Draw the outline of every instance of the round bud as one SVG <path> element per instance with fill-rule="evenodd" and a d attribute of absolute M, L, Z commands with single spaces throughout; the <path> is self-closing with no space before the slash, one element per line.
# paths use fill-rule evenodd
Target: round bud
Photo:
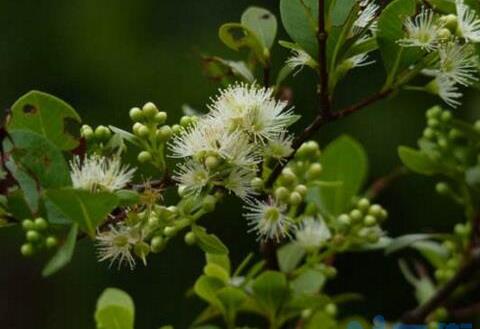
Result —
<path fill-rule="evenodd" d="M 137 242 L 134 246 L 134 253 L 145 262 L 146 262 L 145 258 L 150 252 L 150 245 L 143 241 L 139 241 L 141 242 Z"/>
<path fill-rule="evenodd" d="M 48 223 L 44 218 L 38 217 L 40 218 L 36 218 L 34 222 L 35 230 L 44 230 L 48 227 Z"/>
<path fill-rule="evenodd" d="M 146 151 L 143 151 L 139 153 L 137 157 L 137 160 L 142 163 L 145 163 L 151 160 L 152 158 L 152 156 L 150 152 Z"/>
<path fill-rule="evenodd" d="M 441 120 L 444 122 L 449 122 L 452 118 L 452 113 L 449 111 L 443 111 L 441 115 Z"/>
<path fill-rule="evenodd" d="M 166 226 L 163 231 L 164 235 L 168 237 L 170 237 L 174 236 L 177 232 L 176 228 L 171 226 Z"/>
<path fill-rule="evenodd" d="M 35 229 L 35 226 L 33 221 L 29 219 L 26 219 L 22 221 L 22 226 L 24 230 L 31 230 Z"/>
<path fill-rule="evenodd" d="M 165 123 L 167 119 L 167 113 L 162 111 L 163 112 L 160 112 L 156 113 L 154 119 L 156 123 L 161 125 Z"/>
<path fill-rule="evenodd" d="M 176 215 L 178 212 L 178 208 L 175 206 L 170 206 L 165 209 L 172 215 Z"/>
<path fill-rule="evenodd" d="M 459 223 L 455 225 L 454 230 L 456 234 L 462 237 L 468 237 L 470 233 L 470 229 L 469 225 Z"/>
<path fill-rule="evenodd" d="M 89 140 L 94 137 L 94 133 L 93 129 L 89 126 L 87 125 L 83 125 L 80 131 L 81 132 L 81 136 L 87 140 Z"/>
<path fill-rule="evenodd" d="M 474 124 L 474 129 L 478 132 L 480 132 L 480 120 L 477 120 Z"/>
<path fill-rule="evenodd" d="M 362 211 L 366 211 L 368 208 L 369 210 L 370 202 L 367 198 L 361 198 L 357 203 L 357 208 Z"/>
<path fill-rule="evenodd" d="M 446 265 L 451 269 L 456 269 L 458 268 L 460 264 L 460 260 L 457 258 L 451 258 L 447 261 Z"/>
<path fill-rule="evenodd" d="M 150 242 L 151 251 L 155 253 L 162 251 L 165 246 L 165 242 L 162 236 L 154 236 Z"/>
<path fill-rule="evenodd" d="M 443 149 L 448 149 L 450 145 L 447 139 L 442 137 L 440 139 L 439 137 L 438 143 L 439 147 L 441 147 Z"/>
<path fill-rule="evenodd" d="M 286 185 L 290 185 L 294 183 L 296 179 L 296 176 L 292 169 L 288 168 L 286 168 L 282 170 L 282 173 L 280 177 L 282 183 L 283 183 Z"/>
<path fill-rule="evenodd" d="M 440 182 L 436 184 L 435 189 L 437 193 L 441 195 L 445 195 L 449 194 L 450 189 L 448 184 L 444 182 Z"/>
<path fill-rule="evenodd" d="M 451 36 L 452 34 L 450 30 L 446 28 L 441 28 L 437 33 L 438 38 L 441 40 L 448 40 Z"/>
<path fill-rule="evenodd" d="M 379 205 L 377 204 L 373 204 L 375 205 L 370 206 L 368 210 L 368 214 L 375 217 L 375 218 L 379 218 L 381 217 L 383 208 Z"/>
<path fill-rule="evenodd" d="M 181 133 L 183 129 L 180 125 L 176 124 L 172 126 L 172 130 L 173 134 L 176 134 L 174 135 Z"/>
<path fill-rule="evenodd" d="M 211 195 L 208 195 L 203 199 L 202 204 L 202 209 L 206 212 L 211 212 L 215 210 L 216 201 L 217 201 L 215 197 Z"/>
<path fill-rule="evenodd" d="M 195 244 L 196 242 L 196 237 L 194 233 L 190 231 L 191 232 L 186 233 L 184 237 L 184 240 L 187 245 L 191 246 Z"/>
<path fill-rule="evenodd" d="M 301 184 L 300 184 L 295 187 L 294 191 L 299 193 L 302 197 L 305 197 L 307 193 L 307 187 L 305 185 Z"/>
<path fill-rule="evenodd" d="M 135 122 L 132 127 L 132 132 L 136 135 L 138 135 L 138 131 L 140 128 L 141 127 L 145 126 L 139 122 Z"/>
<path fill-rule="evenodd" d="M 455 140 L 459 138 L 463 137 L 463 135 L 461 131 L 457 129 L 454 128 L 449 130 L 448 136 L 451 140 Z"/>
<path fill-rule="evenodd" d="M 184 185 L 179 185 L 177 191 L 177 192 L 180 197 L 184 197 L 187 193 L 188 191 L 186 186 Z"/>
<path fill-rule="evenodd" d="M 294 206 L 298 206 L 303 200 L 302 195 L 300 193 L 296 192 L 292 192 L 289 197 L 289 203 Z"/>
<path fill-rule="evenodd" d="M 428 119 L 432 119 L 436 118 L 440 115 L 442 111 L 440 107 L 436 107 L 429 109 L 426 113 L 427 120 Z"/>
<path fill-rule="evenodd" d="M 306 178 L 309 180 L 314 180 L 319 178 L 321 174 L 322 170 L 322 167 L 320 163 L 312 163 L 308 169 L 306 173 Z"/>
<path fill-rule="evenodd" d="M 340 225 L 344 227 L 350 226 L 351 224 L 351 219 L 349 215 L 345 214 L 341 214 L 337 219 Z"/>
<path fill-rule="evenodd" d="M 363 217 L 363 215 L 361 211 L 357 209 L 355 209 L 351 211 L 349 215 L 352 221 L 356 222 L 357 221 L 361 220 Z"/>
<path fill-rule="evenodd" d="M 158 110 L 154 103 L 150 102 L 147 102 L 143 107 L 142 109 L 144 114 L 146 118 L 153 119 L 158 112 Z"/>
<path fill-rule="evenodd" d="M 439 21 L 443 26 L 451 31 L 455 31 L 457 27 L 457 16 L 453 14 L 448 14 L 450 15 L 444 15 L 439 18 Z"/>
<path fill-rule="evenodd" d="M 95 130 L 95 137 L 99 139 L 107 139 L 109 138 L 111 134 L 110 129 L 102 125 L 99 125 Z"/>
<path fill-rule="evenodd" d="M 431 118 L 433 119 L 428 119 L 427 121 L 427 125 L 432 128 L 435 128 L 439 126 L 439 121 L 436 119 L 435 119 Z"/>
<path fill-rule="evenodd" d="M 21 254 L 26 257 L 32 256 L 34 253 L 34 248 L 32 244 L 28 243 L 24 244 L 23 244 L 20 249 Z"/>
<path fill-rule="evenodd" d="M 262 190 L 264 186 L 264 183 L 262 179 L 258 177 L 256 177 L 251 180 L 251 184 L 254 189 L 258 191 Z"/>
<path fill-rule="evenodd" d="M 312 310 L 310 309 L 304 309 L 301 313 L 301 317 L 304 319 L 309 319 L 307 318 L 311 317 L 312 313 Z"/>
<path fill-rule="evenodd" d="M 142 125 L 137 128 L 136 133 L 139 137 L 144 138 L 148 136 L 150 132 L 150 130 L 144 125 Z"/>
<path fill-rule="evenodd" d="M 41 235 L 36 231 L 32 230 L 26 232 L 26 237 L 27 241 L 32 242 L 36 242 L 40 240 L 41 239 Z"/>
<path fill-rule="evenodd" d="M 207 156 L 204 162 L 205 165 L 207 169 L 212 170 L 216 169 L 219 166 L 220 162 L 219 158 L 217 156 L 209 155 L 211 156 Z"/>
<path fill-rule="evenodd" d="M 285 201 L 289 198 L 290 194 L 287 188 L 286 188 L 282 186 L 275 189 L 274 193 L 276 200 L 281 201 Z"/>
<path fill-rule="evenodd" d="M 423 133 L 424 137 L 431 140 L 432 139 L 435 137 L 435 131 L 431 128 L 428 127 L 424 129 Z"/>
<path fill-rule="evenodd" d="M 191 118 L 189 117 L 191 116 L 182 116 L 180 120 L 180 125 L 185 128 L 191 124 L 192 122 Z"/>
<path fill-rule="evenodd" d="M 367 226 L 373 226 L 377 224 L 377 221 L 375 217 L 371 215 L 367 215 L 366 217 L 365 215 L 364 221 L 364 225 Z"/>
<path fill-rule="evenodd" d="M 171 127 L 167 125 L 165 125 L 158 129 L 156 133 L 157 139 L 162 142 L 164 142 L 166 141 L 172 136 L 173 132 Z"/>
<path fill-rule="evenodd" d="M 337 271 L 335 267 L 331 266 L 327 266 L 324 270 L 325 275 L 329 278 L 331 279 L 337 276 Z"/>
<path fill-rule="evenodd" d="M 143 118 L 143 113 L 141 109 L 137 107 L 134 107 L 129 111 L 129 115 L 132 121 L 137 122 L 142 120 Z"/>
<path fill-rule="evenodd" d="M 151 226 L 156 226 L 160 224 L 160 220 L 157 215 L 152 214 L 154 215 L 151 215 L 148 219 L 148 224 Z"/>
<path fill-rule="evenodd" d="M 442 243 L 443 247 L 448 250 L 448 251 L 453 252 L 456 250 L 456 245 L 453 241 L 449 240 L 447 240 Z"/>
<path fill-rule="evenodd" d="M 51 249 L 52 248 L 56 247 L 58 244 L 58 239 L 54 236 L 48 236 L 46 240 L 46 244 L 47 248 Z"/>
<path fill-rule="evenodd" d="M 316 155 L 319 150 L 319 146 L 317 142 L 315 141 L 309 141 L 305 143 L 306 151 L 308 155 L 308 156 L 312 157 Z"/>
<path fill-rule="evenodd" d="M 334 317 L 337 313 L 337 306 L 335 304 L 331 303 L 330 303 L 325 306 L 325 312 L 332 317 Z"/>

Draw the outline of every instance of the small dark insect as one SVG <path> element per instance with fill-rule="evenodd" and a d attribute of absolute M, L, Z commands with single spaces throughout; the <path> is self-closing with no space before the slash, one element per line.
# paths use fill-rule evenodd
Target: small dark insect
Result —
<path fill-rule="evenodd" d="M 28 114 L 32 114 L 37 112 L 37 108 L 33 105 L 29 104 L 25 104 L 23 108 L 23 112 Z"/>
<path fill-rule="evenodd" d="M 271 15 L 267 13 L 263 15 L 262 14 L 261 19 L 268 19 L 272 16 Z"/>

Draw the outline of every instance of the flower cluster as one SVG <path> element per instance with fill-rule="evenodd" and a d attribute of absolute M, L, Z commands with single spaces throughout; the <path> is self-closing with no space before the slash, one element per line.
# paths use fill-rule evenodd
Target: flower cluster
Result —
<path fill-rule="evenodd" d="M 461 92 L 458 85 L 469 86 L 478 81 L 479 65 L 479 59 L 475 52 L 475 44 L 480 42 L 480 17 L 462 0 L 456 0 L 456 15 L 439 15 L 431 9 L 422 8 L 421 12 L 414 17 L 410 17 L 405 20 L 404 27 L 406 36 L 397 43 L 403 47 L 414 47 L 433 55 L 434 60 L 423 70 L 423 74 L 434 77 L 425 87 L 426 91 L 437 95 L 449 105 L 454 108 L 460 105 Z"/>

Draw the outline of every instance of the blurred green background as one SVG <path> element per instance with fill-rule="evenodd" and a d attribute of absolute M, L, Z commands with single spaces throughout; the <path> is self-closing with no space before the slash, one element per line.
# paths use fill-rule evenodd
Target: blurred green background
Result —
<path fill-rule="evenodd" d="M 22 94 L 32 89 L 37 89 L 57 95 L 75 107 L 86 122 L 95 125 L 102 123 L 112 124 L 125 128 L 129 128 L 128 109 L 151 100 L 168 112 L 170 123 L 182 116 L 181 105 L 186 103 L 203 110 L 206 102 L 219 86 L 202 76 L 199 53 L 218 54 L 230 58 L 239 58 L 237 54 L 223 47 L 217 37 L 217 28 L 222 22 L 238 20 L 243 9 L 252 4 L 263 6 L 278 14 L 278 0 L 185 0 L 181 1 L 161 0 L 78 0 L 62 1 L 0 0 L 0 108 L 7 108 Z M 198 300 L 184 296 L 203 266 L 202 254 L 193 248 L 186 248 L 180 239 L 161 254 L 150 257 L 148 269 L 140 265 L 135 271 L 108 269 L 107 264 L 97 264 L 91 241 L 81 241 L 71 266 L 49 279 L 42 279 L 39 272 L 45 259 L 23 259 L 18 252 L 23 238 L 20 228 L 9 228 L 0 230 L 0 329 L 94 329 L 93 313 L 97 296 L 109 285 L 129 291 L 137 304 L 137 329 L 157 328 L 164 323 L 185 329 L 203 305 Z M 343 133 L 352 135 L 364 144 L 370 157 L 371 179 L 386 174 L 399 164 L 396 149 L 399 144 L 414 145 L 424 126 L 424 111 L 438 100 L 422 94 L 405 92 L 322 130 L 317 136 L 322 146 Z M 412 291 L 400 274 L 397 265 L 398 255 L 385 257 L 380 253 L 346 255 L 339 258 L 340 275 L 327 289 L 332 292 L 352 291 L 364 294 L 366 300 L 343 308 L 344 313 L 364 312 L 369 318 L 378 313 L 392 319 L 414 304 Z M 433 180 L 417 176 L 407 176 L 398 181 L 379 199 L 391 214 L 386 228 L 392 236 L 415 231 L 447 231 L 461 216 L 461 212 L 433 192 Z M 210 229 L 216 232 L 229 244 L 234 261 L 238 262 L 252 249 L 257 249 L 254 237 L 245 233 L 246 226 L 235 203 L 223 205 L 209 221 Z M 345 105 L 374 90 L 382 82 L 383 68 L 378 64 L 353 73 L 339 86 L 337 106 Z M 296 110 L 304 116 L 297 129 L 311 120 L 315 106 L 313 76 L 306 69 L 288 82 L 293 88 Z M 480 118 L 479 94 L 470 91 L 457 115 L 472 118 Z M 276 73 L 287 53 L 277 46 L 273 51 Z M 281 29 L 280 38 L 287 38 Z"/>

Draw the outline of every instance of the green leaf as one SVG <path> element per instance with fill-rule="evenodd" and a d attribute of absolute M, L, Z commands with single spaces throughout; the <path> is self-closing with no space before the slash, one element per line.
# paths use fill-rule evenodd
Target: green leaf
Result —
<path fill-rule="evenodd" d="M 230 277 L 228 272 L 221 266 L 214 263 L 210 263 L 206 265 L 205 266 L 203 270 L 205 274 L 205 275 L 219 279 L 221 281 L 226 284 L 230 281 Z"/>
<path fill-rule="evenodd" d="M 332 216 L 336 216 L 344 212 L 350 208 L 353 197 L 358 194 L 366 178 L 368 170 L 368 159 L 365 151 L 362 145 L 349 136 L 344 135 L 335 140 L 327 146 L 321 157 L 321 161 L 323 169 L 320 178 L 323 184 L 311 190 L 307 197 L 310 201 L 314 202 L 320 207 L 322 211 Z"/>
<path fill-rule="evenodd" d="M 431 264 L 437 268 L 443 267 L 447 261 L 449 257 L 450 253 L 440 242 L 430 241 L 418 241 L 412 244 L 412 247 L 420 252 Z"/>
<path fill-rule="evenodd" d="M 228 47 L 234 50 L 238 51 L 243 48 L 247 48 L 252 50 L 255 54 L 257 58 L 261 63 L 265 64 L 265 56 L 264 49 L 260 41 L 257 37 L 255 33 L 245 26 L 239 23 L 227 23 L 222 25 L 219 29 L 219 37 L 222 42 Z"/>
<path fill-rule="evenodd" d="M 407 234 L 409 235 L 404 235 L 396 238 L 391 241 L 390 245 L 386 248 L 385 249 L 385 254 L 389 254 L 393 253 L 410 246 L 415 243 L 419 241 L 426 240 L 434 238 L 438 238 L 443 236 L 445 235 L 439 234 Z"/>
<path fill-rule="evenodd" d="M 280 10 L 282 22 L 285 29 L 292 40 L 293 40 L 312 56 L 313 58 L 317 58 L 318 50 L 317 32 L 318 20 L 318 0 L 280 0 Z"/>
<path fill-rule="evenodd" d="M 305 255 L 305 250 L 300 246 L 293 242 L 284 245 L 277 250 L 277 256 L 279 267 L 282 272 L 287 273 L 292 272 L 299 264 Z"/>
<path fill-rule="evenodd" d="M 217 292 L 217 296 L 223 305 L 227 313 L 234 313 L 242 306 L 243 302 L 247 299 L 247 294 L 240 289 L 235 287 L 224 287 Z"/>
<path fill-rule="evenodd" d="M 387 83 L 390 86 L 393 82 L 396 75 L 402 70 L 407 68 L 418 60 L 422 56 L 423 52 L 413 47 L 406 48 L 399 45 L 397 41 L 405 37 L 404 24 L 405 20 L 409 17 L 415 15 L 416 11 L 416 0 L 395 0 L 390 3 L 382 12 L 379 18 L 378 25 L 377 40 L 378 44 L 386 70 L 388 74 Z"/>
<path fill-rule="evenodd" d="M 77 122 L 81 121 L 80 117 L 72 107 L 60 99 L 48 94 L 37 91 L 31 91 L 20 98 L 12 105 L 12 117 L 7 126 L 8 132 L 17 129 L 24 129 L 32 131 L 43 136 L 55 145 L 62 150 L 70 150 L 78 146 L 78 142 L 72 135 L 68 134 L 65 125 L 65 120 L 69 119 Z"/>
<path fill-rule="evenodd" d="M 357 2 L 356 0 L 336 0 L 331 8 L 331 21 L 334 26 L 342 26 L 346 21 L 350 13 Z"/>
<path fill-rule="evenodd" d="M 419 304 L 423 304 L 427 302 L 435 293 L 436 289 L 434 285 L 428 276 L 424 276 L 420 278 L 415 277 L 415 275 L 409 270 L 408 266 L 404 260 L 400 260 L 399 263 L 400 269 L 402 273 L 405 278 L 415 289 L 415 295 L 417 300 Z"/>
<path fill-rule="evenodd" d="M 275 16 L 269 11 L 263 8 L 257 7 L 249 7 L 242 15 L 241 20 L 241 24 L 249 29 L 254 32 L 257 37 L 265 48 L 270 49 L 274 42 L 276 36 L 277 30 L 277 21 Z"/>
<path fill-rule="evenodd" d="M 231 271 L 231 267 L 230 260 L 227 254 L 212 254 L 206 253 L 206 258 L 207 264 L 215 264 L 223 268 L 227 273 L 229 275 Z"/>
<path fill-rule="evenodd" d="M 437 10 L 448 14 L 456 14 L 455 1 L 453 0 L 426 0 L 430 5 L 431 6 Z"/>
<path fill-rule="evenodd" d="M 63 245 L 59 248 L 54 256 L 50 260 L 43 269 L 42 274 L 45 277 L 49 276 L 55 273 L 61 269 L 65 266 L 70 262 L 73 255 L 76 243 L 78 230 L 78 224 L 73 224 L 69 232 Z"/>
<path fill-rule="evenodd" d="M 217 295 L 217 291 L 225 287 L 225 284 L 220 280 L 214 277 L 208 277 L 210 276 L 201 275 L 197 280 L 194 286 L 194 290 L 197 296 L 198 296 L 210 304 L 218 308 L 223 312 L 224 310 L 223 304 L 222 304 Z"/>
<path fill-rule="evenodd" d="M 197 225 L 192 225 L 192 230 L 195 235 L 197 242 L 200 247 L 205 253 L 212 254 L 228 254 L 228 249 L 223 243 L 216 235 L 207 233 L 205 228 Z"/>
<path fill-rule="evenodd" d="M 286 277 L 284 273 L 272 271 L 266 271 L 259 275 L 252 283 L 252 289 L 257 301 L 261 304 L 267 314 L 274 315 L 279 309 L 285 301 L 288 295 L 288 286 Z"/>
<path fill-rule="evenodd" d="M 27 130 L 14 130 L 10 132 L 10 138 L 4 140 L 4 150 L 9 156 L 6 165 L 23 190 L 29 206 L 33 212 L 37 212 L 39 194 L 42 188 L 57 188 L 71 185 L 71 180 L 68 166 L 61 151 L 51 142 L 41 135 Z"/>
<path fill-rule="evenodd" d="M 48 190 L 46 192 L 47 198 L 68 218 L 73 222 L 77 223 L 81 229 L 88 233 L 92 237 L 94 237 L 97 226 L 101 224 L 106 217 L 118 206 L 118 199 L 114 194 L 107 192 L 101 192 L 95 193 L 83 190 L 78 190 L 70 188 L 62 188 L 64 189 Z"/>
<path fill-rule="evenodd" d="M 398 149 L 398 153 L 401 160 L 406 167 L 411 170 L 417 173 L 425 175 L 432 175 L 437 174 L 442 172 L 442 167 L 438 164 L 432 160 L 424 153 L 409 147 L 401 146 Z"/>
<path fill-rule="evenodd" d="M 311 269 L 305 271 L 293 280 L 291 282 L 291 286 L 293 290 L 297 293 L 302 294 L 314 294 L 318 293 L 325 283 L 326 279 L 324 274 L 318 271 Z"/>
<path fill-rule="evenodd" d="M 98 300 L 95 314 L 95 318 L 97 326 L 97 329 L 134 329 L 134 323 L 135 309 L 134 304 L 130 296 L 124 291 L 114 288 L 107 288 L 102 294 Z"/>
<path fill-rule="evenodd" d="M 119 190 L 115 192 L 115 194 L 118 198 L 120 207 L 121 206 L 131 206 L 136 204 L 140 202 L 140 195 L 138 192 L 131 190 Z"/>

